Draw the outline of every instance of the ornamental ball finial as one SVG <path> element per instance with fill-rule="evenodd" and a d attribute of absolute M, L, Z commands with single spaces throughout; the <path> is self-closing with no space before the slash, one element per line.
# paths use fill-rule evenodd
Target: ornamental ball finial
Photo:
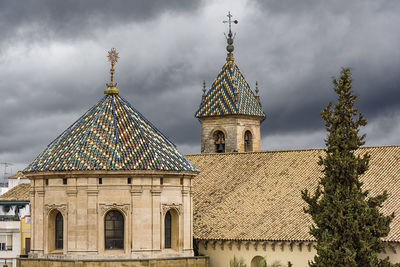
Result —
<path fill-rule="evenodd" d="M 114 84 L 114 74 L 115 70 L 114 67 L 116 63 L 117 63 L 119 58 L 119 54 L 114 47 L 110 51 L 108 51 L 108 57 L 107 55 L 108 60 L 111 64 L 110 75 L 111 73 L 110 83 L 105 85 L 107 86 L 107 89 L 103 92 L 106 94 L 118 94 L 119 92 L 117 88 L 116 89 L 117 83 Z"/>

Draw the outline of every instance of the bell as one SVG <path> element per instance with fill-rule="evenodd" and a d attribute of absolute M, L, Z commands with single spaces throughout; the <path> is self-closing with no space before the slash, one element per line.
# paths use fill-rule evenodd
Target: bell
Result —
<path fill-rule="evenodd" d="M 218 146 L 217 151 L 217 152 L 221 153 L 219 152 L 223 152 L 224 149 L 222 143 L 220 142 Z"/>

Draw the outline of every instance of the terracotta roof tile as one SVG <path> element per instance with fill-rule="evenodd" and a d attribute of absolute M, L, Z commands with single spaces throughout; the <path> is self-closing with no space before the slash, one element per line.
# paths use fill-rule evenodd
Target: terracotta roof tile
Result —
<path fill-rule="evenodd" d="M 323 149 L 299 150 L 241 153 L 187 155 L 188 159 L 200 170 L 200 174 L 194 178 L 194 237 L 200 239 L 267 240 L 313 240 L 308 231 L 312 222 L 310 216 L 303 212 L 304 202 L 301 197 L 300 191 L 305 188 L 314 189 L 321 175 L 321 168 L 317 164 L 319 156 L 325 154 Z M 400 243 L 400 146 L 381 146 L 379 147 L 365 147 L 358 150 L 362 153 L 367 152 L 371 155 L 370 168 L 361 178 L 364 183 L 364 189 L 369 189 L 372 195 L 381 193 L 386 189 L 389 194 L 389 198 L 384 204 L 383 209 L 384 215 L 395 211 L 396 216 L 391 225 L 391 230 L 386 240 Z"/>
<path fill-rule="evenodd" d="M 19 184 L 0 196 L 0 201 L 30 201 L 29 191 L 30 189 L 30 184 Z"/>

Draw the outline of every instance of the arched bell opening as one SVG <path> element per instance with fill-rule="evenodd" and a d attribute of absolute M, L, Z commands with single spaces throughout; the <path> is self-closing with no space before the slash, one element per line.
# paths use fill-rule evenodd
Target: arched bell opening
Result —
<path fill-rule="evenodd" d="M 253 140 L 251 132 L 248 129 L 246 132 L 245 130 L 244 139 L 244 152 L 252 152 L 253 150 Z"/>
<path fill-rule="evenodd" d="M 223 132 L 218 130 L 219 131 L 215 131 L 213 135 L 215 150 L 214 152 L 217 153 L 224 153 L 225 151 L 225 136 Z"/>

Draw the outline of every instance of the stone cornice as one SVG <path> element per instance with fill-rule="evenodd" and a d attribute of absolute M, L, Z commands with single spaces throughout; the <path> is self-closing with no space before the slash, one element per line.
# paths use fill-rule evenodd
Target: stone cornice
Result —
<path fill-rule="evenodd" d="M 52 176 L 57 178 L 64 177 L 62 176 L 73 178 L 77 178 L 81 176 L 90 177 L 104 177 L 109 176 L 116 177 L 120 176 L 125 177 L 129 176 L 130 177 L 135 178 L 135 176 L 155 176 L 153 175 L 162 176 L 166 175 L 169 176 L 183 176 L 181 175 L 190 176 L 196 176 L 199 172 L 183 171 L 172 171 L 150 170 L 112 170 L 108 171 L 98 170 L 92 170 L 90 171 L 56 171 L 34 172 L 29 172 L 25 173 L 25 176 L 32 179 L 37 178 L 43 178 L 46 176 Z"/>

